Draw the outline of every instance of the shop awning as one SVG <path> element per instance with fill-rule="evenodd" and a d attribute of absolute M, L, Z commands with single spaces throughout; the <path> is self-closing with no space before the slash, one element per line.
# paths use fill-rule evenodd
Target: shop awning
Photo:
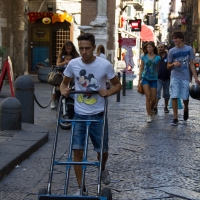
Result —
<path fill-rule="evenodd" d="M 141 29 L 140 36 L 142 41 L 154 41 L 154 34 L 153 30 L 154 30 L 152 26 L 148 26 L 144 24 L 141 25 Z"/>

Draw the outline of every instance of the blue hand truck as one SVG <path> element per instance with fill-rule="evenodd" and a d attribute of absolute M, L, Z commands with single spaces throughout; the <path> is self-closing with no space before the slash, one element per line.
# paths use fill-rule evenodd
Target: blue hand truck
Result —
<path fill-rule="evenodd" d="M 79 200 L 83 199 L 90 200 L 112 200 L 112 196 L 111 189 L 106 187 L 101 190 L 101 179 L 102 163 L 103 147 L 104 139 L 105 125 L 107 113 L 107 97 L 104 98 L 105 102 L 104 111 L 103 121 L 101 120 L 83 120 L 65 119 L 61 118 L 61 107 L 62 99 L 66 97 L 61 96 L 59 100 L 58 111 L 58 116 L 56 126 L 56 132 L 54 138 L 54 142 L 51 160 L 51 161 L 48 184 L 47 183 L 47 188 L 41 188 L 39 191 L 38 196 L 38 200 Z M 90 125 L 95 122 L 102 123 L 103 128 L 101 142 L 101 146 L 100 157 L 99 161 L 95 162 L 89 162 L 87 159 L 88 146 L 89 136 L 89 129 Z M 59 124 L 64 122 L 71 122 L 72 126 L 71 130 L 70 143 L 69 148 L 68 157 L 66 162 L 59 162 L 55 160 L 56 151 L 58 138 L 59 128 Z M 72 143 L 74 132 L 74 127 L 76 123 L 77 122 L 81 122 L 86 124 L 86 131 L 85 144 L 83 158 L 82 162 L 73 162 L 72 159 Z M 97 189 L 97 195 L 95 196 L 83 196 L 83 186 L 85 182 L 85 174 L 87 166 L 95 166 L 98 168 Z M 66 175 L 64 189 L 64 193 L 59 195 L 55 194 L 51 194 L 51 188 L 53 176 L 54 166 L 56 165 L 62 165 L 66 166 Z M 70 170 L 73 165 L 82 165 L 82 182 L 80 190 L 80 194 L 79 196 L 69 195 L 68 192 Z M 98 94 L 98 91 L 71 91 L 70 94 Z"/>

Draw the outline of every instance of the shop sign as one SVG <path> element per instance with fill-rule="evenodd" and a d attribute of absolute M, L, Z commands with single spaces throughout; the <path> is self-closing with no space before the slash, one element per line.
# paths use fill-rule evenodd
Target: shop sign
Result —
<path fill-rule="evenodd" d="M 42 22 L 45 24 L 50 24 L 51 22 L 51 18 L 47 17 L 46 17 L 42 19 Z"/>
<path fill-rule="evenodd" d="M 186 18 L 181 18 L 181 22 L 183 25 L 187 24 Z"/>
<path fill-rule="evenodd" d="M 136 46 L 136 38 L 120 38 L 122 39 L 118 39 L 120 40 L 118 41 L 121 46 Z"/>
<path fill-rule="evenodd" d="M 125 27 L 126 21 L 125 17 L 124 16 L 120 16 L 120 20 L 119 27 L 121 28 Z"/>
<path fill-rule="evenodd" d="M 119 44 L 123 47 L 122 48 L 126 49 L 126 54 L 124 56 L 124 60 L 126 64 L 126 69 L 124 70 L 129 71 L 133 72 L 132 71 L 133 67 L 134 69 L 133 54 L 132 47 L 135 46 L 136 46 L 136 38 L 121 38 L 120 40 L 119 38 L 119 42 L 118 40 Z"/>
<path fill-rule="evenodd" d="M 44 19 L 50 18 L 51 21 L 47 24 L 53 23 L 51 24 L 53 24 L 57 22 L 62 22 L 66 21 L 70 23 L 73 21 L 73 16 L 70 15 L 66 12 L 62 14 L 58 13 L 48 12 L 29 12 L 28 14 L 28 18 L 31 23 L 33 23 L 37 21 L 37 19 L 42 18 L 43 24 L 46 20 Z"/>
<path fill-rule="evenodd" d="M 130 27 L 132 32 L 135 31 L 139 31 L 140 33 L 141 29 L 141 19 L 136 19 L 134 20 L 129 20 Z"/>
<path fill-rule="evenodd" d="M 181 32 L 186 32 L 186 25 L 181 25 Z"/>

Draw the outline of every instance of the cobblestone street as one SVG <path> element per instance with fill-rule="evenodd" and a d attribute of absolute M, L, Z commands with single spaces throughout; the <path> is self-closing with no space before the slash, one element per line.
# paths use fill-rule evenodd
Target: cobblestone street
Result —
<path fill-rule="evenodd" d="M 165 114 L 163 110 L 163 99 L 160 100 L 158 108 L 158 114 L 153 116 L 153 123 L 146 123 L 145 104 L 145 97 L 137 93 L 135 86 L 134 88 L 126 91 L 126 96 L 121 96 L 121 101 L 116 103 L 116 96 L 109 97 L 108 110 L 109 132 L 109 158 L 107 164 L 111 177 L 111 184 L 109 185 L 113 194 L 113 200 L 148 200 L 152 199 L 161 200 L 178 200 L 191 199 L 200 200 L 200 194 L 199 184 L 200 176 L 200 133 L 199 128 L 200 122 L 199 118 L 200 114 L 199 110 L 200 106 L 200 101 L 191 100 L 189 105 L 190 111 L 189 121 L 184 122 L 182 118 L 183 110 L 179 110 L 179 118 L 180 122 L 177 127 L 170 126 L 173 116 L 171 108 L 169 114 Z M 38 192 L 40 188 L 46 187 L 48 179 L 53 140 L 56 122 L 56 112 L 48 108 L 42 109 L 35 103 L 35 124 L 49 129 L 49 141 L 36 152 L 18 166 L 6 177 L 0 183 L 0 200 L 36 200 Z M 67 156 L 70 132 L 61 129 L 60 132 L 56 157 L 59 160 L 65 160 Z M 52 193 L 62 194 L 63 190 L 65 175 L 65 167 L 57 166 L 55 168 L 52 187 Z M 51 88 L 48 84 L 35 82 L 35 93 L 40 103 L 44 105 L 49 102 L 51 94 Z M 97 190 L 97 172 L 96 168 L 88 167 L 86 177 L 86 185 L 89 191 L 89 195 L 94 195 Z M 71 170 L 69 193 L 73 193 L 77 188 L 73 170 Z M 89 160 L 96 160 L 96 154 L 92 151 L 92 147 L 90 143 L 89 148 Z"/>

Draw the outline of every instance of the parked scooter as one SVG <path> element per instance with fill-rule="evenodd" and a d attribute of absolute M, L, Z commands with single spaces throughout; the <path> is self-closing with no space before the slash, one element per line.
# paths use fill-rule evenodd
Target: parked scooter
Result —
<path fill-rule="evenodd" d="M 61 103 L 62 105 L 60 107 L 61 111 L 61 115 L 59 125 L 62 129 L 66 129 L 67 130 L 71 129 L 71 123 L 69 122 L 63 122 L 64 119 L 73 119 L 74 113 L 74 100 L 72 96 L 68 97 L 70 98 L 63 98 Z M 58 103 L 61 95 L 60 88 L 59 86 L 56 86 L 55 95 L 56 93 L 56 99 Z M 65 68 L 63 67 L 56 67 L 54 66 L 57 72 L 62 74 Z M 73 81 L 72 82 L 70 85 L 71 89 L 74 86 Z"/>
<path fill-rule="evenodd" d="M 195 56 L 194 63 L 196 70 L 196 72 L 199 78 L 200 75 L 200 57 L 199 53 L 196 53 Z"/>

